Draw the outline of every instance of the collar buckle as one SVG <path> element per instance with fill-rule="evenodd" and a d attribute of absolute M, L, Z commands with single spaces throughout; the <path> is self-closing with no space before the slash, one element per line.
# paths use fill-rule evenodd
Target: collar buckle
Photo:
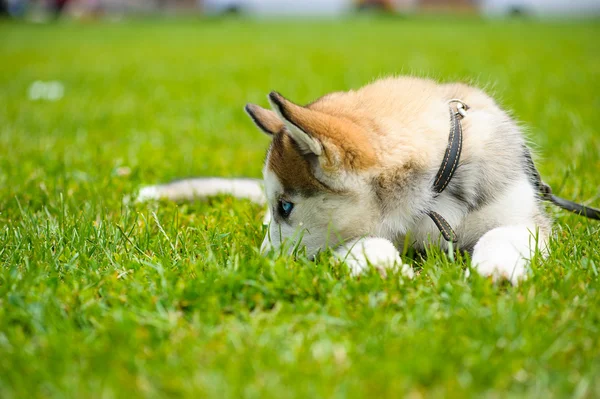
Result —
<path fill-rule="evenodd" d="M 463 118 L 467 115 L 466 111 L 470 109 L 470 108 L 467 104 L 462 101 L 458 99 L 452 99 L 448 101 L 448 103 L 451 107 L 454 103 L 455 104 L 456 110 L 456 114 L 460 115 L 461 119 Z"/>

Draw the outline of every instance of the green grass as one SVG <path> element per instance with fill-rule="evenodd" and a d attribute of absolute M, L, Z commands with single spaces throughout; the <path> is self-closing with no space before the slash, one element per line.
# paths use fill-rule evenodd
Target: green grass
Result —
<path fill-rule="evenodd" d="M 301 103 L 333 90 L 356 88 L 380 76 L 407 72 L 444 81 L 463 80 L 485 87 L 526 126 L 542 157 L 538 164 L 543 176 L 562 196 L 599 206 L 600 159 L 600 24 L 456 19 L 363 19 L 332 22 L 215 20 L 141 21 L 126 23 L 31 25 L 0 22 L 0 397 L 102 397 L 161 396 L 277 398 L 300 397 L 600 397 L 600 224 L 551 209 L 557 220 L 551 257 L 533 265 L 533 277 L 517 287 L 497 286 L 480 277 L 464 280 L 465 259 L 452 262 L 438 250 L 412 261 L 421 273 L 411 282 L 392 275 L 384 280 L 374 273 L 355 279 L 324 256 L 316 264 L 302 259 L 260 257 L 256 248 L 262 239 L 261 208 L 225 197 L 202 203 L 123 205 L 123 199 L 142 185 L 199 175 L 259 176 L 268 139 L 254 128 L 241 109 L 247 101 L 266 105 L 265 94 L 274 89 Z M 34 80 L 62 80 L 66 96 L 58 102 L 28 101 L 27 89 Z"/>

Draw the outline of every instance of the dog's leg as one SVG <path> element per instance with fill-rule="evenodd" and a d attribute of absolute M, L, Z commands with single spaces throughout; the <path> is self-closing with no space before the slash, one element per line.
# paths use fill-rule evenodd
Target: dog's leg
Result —
<path fill-rule="evenodd" d="M 266 201 L 261 180 L 245 178 L 193 178 L 180 180 L 165 184 L 142 187 L 139 192 L 137 199 L 138 202 L 161 199 L 166 199 L 176 201 L 187 201 L 206 198 L 211 196 L 222 195 L 231 195 L 237 198 L 248 199 L 258 204 L 265 205 Z"/>
<path fill-rule="evenodd" d="M 406 277 L 412 278 L 414 274 L 411 267 L 403 263 L 401 259 L 400 254 L 393 244 L 388 239 L 373 237 L 366 237 L 347 242 L 338 247 L 334 252 L 335 256 L 349 267 L 351 275 L 357 276 L 365 272 L 371 266 L 377 269 L 382 276 L 386 276 L 386 271 L 398 269 Z"/>
<path fill-rule="evenodd" d="M 514 284 L 527 277 L 529 261 L 538 248 L 542 254 L 546 254 L 547 235 L 538 229 L 529 227 L 525 225 L 513 225 L 495 228 L 489 231 L 481 237 L 475 246 L 472 259 L 472 269 L 484 276 L 491 276 L 495 282 L 500 279 L 507 279 Z"/>

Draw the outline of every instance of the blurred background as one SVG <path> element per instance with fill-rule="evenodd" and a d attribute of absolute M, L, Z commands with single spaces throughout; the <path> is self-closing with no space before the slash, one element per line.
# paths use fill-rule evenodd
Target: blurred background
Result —
<path fill-rule="evenodd" d="M 432 78 L 441 82 L 462 81 L 482 87 L 529 128 L 530 136 L 553 161 L 540 164 L 541 171 L 558 185 L 569 172 L 600 159 L 599 119 L 600 97 L 600 0 L 0 0 L 3 16 L 0 22 L 0 171 L 0 193 L 10 198 L 21 193 L 36 193 L 41 186 L 51 195 L 68 191 L 81 200 L 97 195 L 120 204 L 122 196 L 134 192 L 139 186 L 189 176 L 260 176 L 268 139 L 255 128 L 242 110 L 247 101 L 267 106 L 266 93 L 275 89 L 297 103 L 307 103 L 330 91 L 355 89 L 383 76 L 407 74 Z M 572 188 L 573 199 L 581 196 L 580 190 L 596 191 L 583 183 Z"/>
<path fill-rule="evenodd" d="M 30 15 L 40 18 L 65 14 L 76 17 L 97 17 L 105 15 L 115 17 L 128 14 L 169 13 L 195 13 L 212 14 L 241 13 L 257 15 L 294 15 L 317 16 L 336 16 L 356 10 L 375 10 L 392 13 L 443 12 L 481 13 L 488 15 L 574 16 L 592 16 L 600 14 L 600 0 L 0 0 L 0 12 L 15 17 Z"/>
<path fill-rule="evenodd" d="M 266 96 L 273 89 L 302 105 L 330 92 L 358 88 L 382 76 L 413 75 L 443 82 L 462 81 L 484 89 L 524 127 L 538 155 L 538 169 L 557 195 L 598 207 L 600 195 L 600 0 L 77 0 L 0 0 L 4 16 L 0 18 L 0 397 L 244 397 L 253 398 L 320 397 L 599 397 L 598 318 L 598 224 L 555 209 L 557 241 L 552 256 L 529 285 L 516 289 L 465 282 L 461 268 L 433 255 L 416 282 L 401 285 L 397 279 L 338 280 L 335 270 L 259 257 L 262 212 L 258 206 L 228 198 L 185 204 L 130 204 L 141 186 L 192 176 L 260 176 L 270 139 L 253 125 L 243 110 L 247 101 L 268 107 Z"/>

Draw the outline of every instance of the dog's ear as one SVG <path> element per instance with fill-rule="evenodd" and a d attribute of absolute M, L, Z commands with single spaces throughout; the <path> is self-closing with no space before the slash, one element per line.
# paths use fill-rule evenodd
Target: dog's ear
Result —
<path fill-rule="evenodd" d="M 313 115 L 307 108 L 299 106 L 289 101 L 277 92 L 274 91 L 269 94 L 268 98 L 273 108 L 284 122 L 288 133 L 297 144 L 303 154 L 313 154 L 318 156 L 322 155 L 323 149 L 323 145 L 315 133 L 315 126 L 311 126 L 311 121 L 313 125 L 316 121 L 316 115 Z"/>
<path fill-rule="evenodd" d="M 280 131 L 284 126 L 283 122 L 282 122 L 274 111 L 263 108 L 255 104 L 248 103 L 244 108 L 246 112 L 251 118 L 258 128 L 265 133 L 270 136 L 272 136 Z"/>
<path fill-rule="evenodd" d="M 285 131 L 294 141 L 304 156 L 310 155 L 317 156 L 320 164 L 323 169 L 333 170 L 342 167 L 353 169 L 360 169 L 366 167 L 374 162 L 374 152 L 370 143 L 366 140 L 361 127 L 349 120 L 295 104 L 276 92 L 271 92 L 268 97 L 270 103 L 285 125 Z"/>

